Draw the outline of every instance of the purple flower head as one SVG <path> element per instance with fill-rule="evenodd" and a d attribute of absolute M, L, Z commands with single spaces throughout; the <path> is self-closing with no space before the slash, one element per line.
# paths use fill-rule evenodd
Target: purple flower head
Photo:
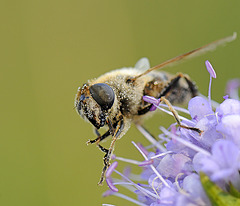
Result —
<path fill-rule="evenodd" d="M 206 60 L 205 64 L 210 74 L 210 80 L 208 98 L 198 96 L 191 99 L 188 106 L 188 111 L 178 107 L 173 107 L 175 110 L 180 111 L 189 116 L 189 119 L 179 115 L 182 126 L 178 127 L 176 123 L 173 124 L 167 129 L 160 127 L 162 132 L 157 140 L 152 138 L 141 126 L 137 125 L 137 129 L 152 143 L 148 147 L 132 142 L 143 158 L 138 161 L 115 156 L 115 160 L 131 163 L 139 167 L 143 170 L 140 174 L 134 174 L 129 170 L 123 174 L 116 170 L 117 163 L 114 162 L 109 168 L 106 174 L 106 180 L 109 186 L 112 191 L 105 194 L 118 196 L 142 206 L 177 206 L 194 205 L 199 206 L 212 205 L 202 186 L 200 179 L 199 172 L 204 172 L 216 184 L 224 191 L 229 193 L 230 182 L 236 190 L 240 192 L 240 177 L 239 173 L 240 169 L 240 101 L 235 99 L 226 98 L 221 104 L 212 108 L 211 91 L 211 84 L 212 78 L 216 78 L 216 74 L 210 62 Z M 165 111 L 160 103 L 160 99 L 156 99 L 148 96 L 144 96 L 143 100 L 152 104 L 151 111 L 158 109 Z M 118 184 L 124 187 L 137 196 L 138 199 L 134 200 L 118 192 L 118 189 L 114 186 Z M 120 180 L 112 178 L 113 171 L 122 177 Z M 202 132 L 200 133 L 186 127 L 196 128 Z M 142 183 L 134 183 L 139 181 L 140 179 Z M 167 111 L 168 115 L 173 113 Z M 156 148 L 155 152 L 152 151 Z"/>

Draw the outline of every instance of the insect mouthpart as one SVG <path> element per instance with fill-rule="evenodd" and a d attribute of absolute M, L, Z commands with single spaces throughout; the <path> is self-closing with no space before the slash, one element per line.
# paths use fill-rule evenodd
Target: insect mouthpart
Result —
<path fill-rule="evenodd" d="M 79 93 L 77 94 L 76 103 L 75 102 L 77 112 L 85 119 L 89 120 L 94 126 L 95 128 L 99 129 L 99 128 L 104 126 L 106 122 L 108 114 L 109 109 L 113 106 L 115 98 L 115 94 L 112 88 L 108 85 L 104 83 L 96 83 L 98 84 L 94 84 L 89 87 L 84 85 L 80 90 L 79 88 Z"/>
<path fill-rule="evenodd" d="M 79 98 L 80 99 L 76 99 L 75 103 L 75 107 L 78 113 L 82 116 L 84 116 L 82 114 L 82 110 L 83 102 L 85 99 L 85 95 L 82 94 Z"/>

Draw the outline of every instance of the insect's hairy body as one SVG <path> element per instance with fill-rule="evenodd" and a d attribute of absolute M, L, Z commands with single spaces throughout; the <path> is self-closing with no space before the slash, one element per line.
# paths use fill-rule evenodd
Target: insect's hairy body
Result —
<path fill-rule="evenodd" d="M 118 69 L 105 74 L 96 79 L 91 80 L 87 81 L 89 86 L 99 83 L 104 83 L 110 86 L 113 90 L 115 95 L 115 99 L 112 107 L 108 112 L 108 118 L 112 123 L 114 127 L 119 120 L 119 116 L 124 119 L 124 128 L 118 138 L 122 137 L 130 127 L 132 121 L 136 123 L 142 120 L 143 118 L 148 112 L 150 108 L 146 108 L 146 107 L 151 105 L 143 101 L 142 97 L 145 95 L 151 96 L 159 98 L 161 93 L 168 83 L 171 78 L 175 76 L 165 72 L 152 72 L 148 74 L 143 77 L 136 80 L 133 85 L 127 81 L 132 78 L 141 73 L 138 69 L 132 68 L 125 68 L 121 69 Z M 187 96 L 191 96 L 187 90 L 187 86 L 188 87 L 184 81 L 181 81 L 181 87 L 182 91 L 185 85 L 187 92 L 181 92 L 177 95 L 175 91 L 173 95 L 169 95 L 169 100 L 173 103 L 182 103 L 187 101 Z M 88 107 L 88 110 L 92 110 L 93 108 Z M 141 112 L 145 107 L 146 109 L 146 111 Z"/>
<path fill-rule="evenodd" d="M 110 86 L 113 90 L 115 94 L 115 99 L 114 103 L 112 107 L 108 113 L 108 117 L 110 121 L 111 121 L 113 125 L 118 121 L 117 117 L 120 116 L 117 114 L 121 113 L 124 119 L 124 123 L 125 125 L 123 130 L 119 137 L 123 136 L 130 126 L 132 121 L 137 121 L 144 116 L 138 113 L 149 103 L 144 102 L 142 98 L 144 94 L 145 95 L 151 95 L 155 97 L 159 96 L 159 95 L 169 79 L 170 75 L 166 73 L 162 72 L 153 72 L 149 74 L 144 76 L 144 78 L 140 78 L 135 81 L 134 84 L 126 82 L 130 79 L 141 73 L 140 71 L 134 68 L 124 68 L 122 69 L 115 70 L 105 74 L 94 80 L 89 81 L 89 85 L 100 83 L 105 83 Z"/>

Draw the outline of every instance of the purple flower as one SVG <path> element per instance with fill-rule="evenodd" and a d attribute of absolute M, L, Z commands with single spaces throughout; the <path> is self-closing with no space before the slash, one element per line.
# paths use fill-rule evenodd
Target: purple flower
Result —
<path fill-rule="evenodd" d="M 220 184 L 220 185 L 224 183 L 225 186 L 229 182 L 230 182 L 238 189 L 240 189 L 240 178 L 239 174 L 240 164 L 240 151 L 238 147 L 232 142 L 227 140 L 222 139 L 216 142 L 215 142 L 212 148 L 212 154 L 211 156 L 207 156 L 200 153 L 199 153 L 194 157 L 193 161 L 196 171 L 202 171 L 206 173 L 210 178 L 211 180 Z"/>
<path fill-rule="evenodd" d="M 106 180 L 112 192 L 106 192 L 105 195 L 113 195 L 121 197 L 142 206 L 159 206 L 212 205 L 202 186 L 200 179 L 199 172 L 204 172 L 214 182 L 220 187 L 227 192 L 228 192 L 230 182 L 236 190 L 240 191 L 240 177 L 239 173 L 240 169 L 240 100 L 226 98 L 220 105 L 215 103 L 216 109 L 212 108 L 211 91 L 211 84 L 212 78 L 216 78 L 216 74 L 209 61 L 204 62 L 210 74 L 210 84 L 208 94 L 208 98 L 198 96 L 191 99 L 188 106 L 188 111 L 178 107 L 174 107 L 175 109 L 190 115 L 190 120 L 180 116 L 182 125 L 200 129 L 201 133 L 188 129 L 180 127 L 176 127 L 176 123 L 172 125 L 167 129 L 160 127 L 162 132 L 159 136 L 159 141 L 154 140 L 152 141 L 141 126 L 136 126 L 151 142 L 151 146 L 145 147 L 140 144 L 133 144 L 143 157 L 142 161 L 130 160 L 125 158 L 117 157 L 114 160 L 124 161 L 141 167 L 144 170 L 138 175 L 128 172 L 123 174 L 116 170 L 117 163 L 114 162 L 109 168 L 106 174 Z M 143 99 L 153 105 L 151 109 L 153 111 L 158 108 L 164 111 L 167 111 L 161 108 L 160 101 L 161 100 L 146 96 Z M 133 199 L 118 192 L 118 189 L 114 185 L 120 185 L 137 195 L 137 199 Z M 112 178 L 113 171 L 121 176 L 121 180 Z M 229 92 L 233 88 L 236 90 L 240 85 L 229 86 Z M 157 148 L 155 153 L 148 150 L 155 147 Z M 146 183 L 134 183 L 140 180 Z"/>

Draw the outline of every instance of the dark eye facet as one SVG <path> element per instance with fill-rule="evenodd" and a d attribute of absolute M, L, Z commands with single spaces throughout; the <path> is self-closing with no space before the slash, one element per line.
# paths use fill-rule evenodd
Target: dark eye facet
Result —
<path fill-rule="evenodd" d="M 107 110 L 111 108 L 114 102 L 115 97 L 113 89 L 108 85 L 104 83 L 98 83 L 93 85 L 89 88 L 90 92 L 90 93 L 94 100 L 100 105 L 103 110 Z"/>

